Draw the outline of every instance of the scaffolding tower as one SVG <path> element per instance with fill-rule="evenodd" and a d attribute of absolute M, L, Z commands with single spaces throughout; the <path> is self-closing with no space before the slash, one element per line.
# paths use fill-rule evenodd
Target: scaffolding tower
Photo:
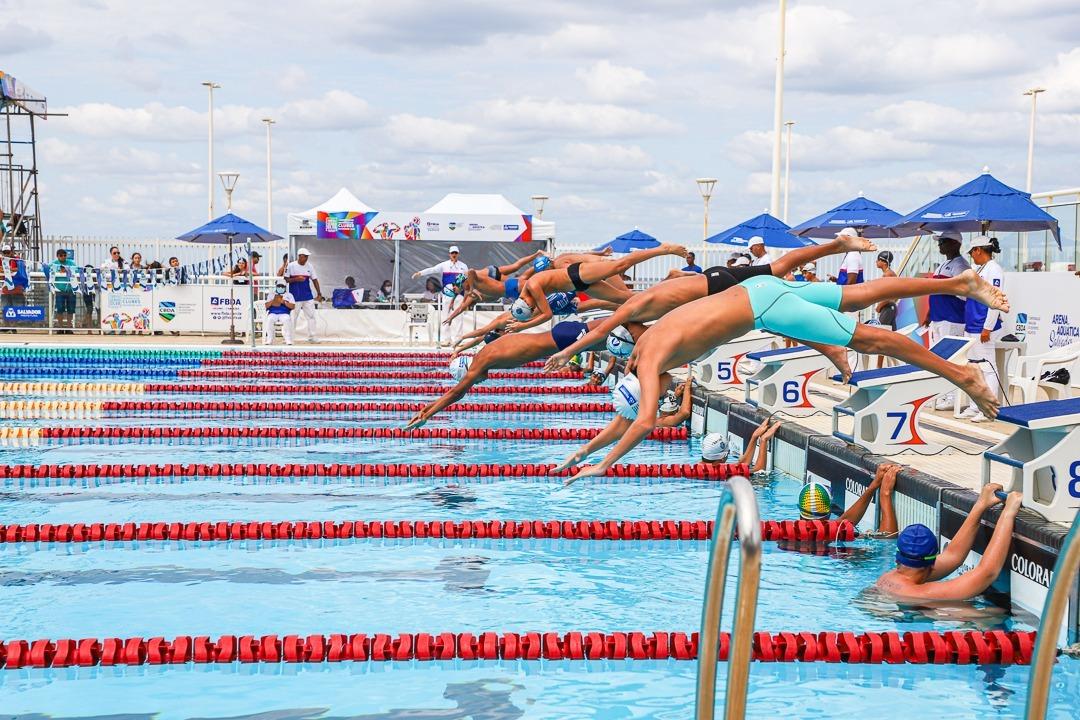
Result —
<path fill-rule="evenodd" d="M 5 135 L 0 141 L 0 233 L 4 244 L 10 243 L 21 256 L 32 261 L 40 261 L 42 234 L 41 210 L 39 196 L 35 121 L 48 118 L 46 97 L 10 75 L 0 71 L 0 111 L 3 115 L 0 129 Z"/>

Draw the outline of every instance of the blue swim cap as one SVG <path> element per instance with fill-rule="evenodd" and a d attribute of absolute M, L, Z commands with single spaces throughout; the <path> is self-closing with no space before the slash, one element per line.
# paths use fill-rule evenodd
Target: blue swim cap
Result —
<path fill-rule="evenodd" d="M 915 568 L 925 568 L 933 565 L 938 553 L 938 540 L 935 534 L 926 526 L 922 524 L 914 524 L 906 527 L 901 531 L 897 539 L 896 563 L 905 566 Z"/>
<path fill-rule="evenodd" d="M 577 311 L 577 301 L 575 293 L 565 292 L 556 292 L 545 296 L 554 315 L 568 315 Z"/>
<path fill-rule="evenodd" d="M 502 333 L 498 331 L 493 330 L 485 334 L 484 338 L 484 342 L 489 344 L 502 337 Z"/>
<path fill-rule="evenodd" d="M 548 269 L 551 265 L 551 258 L 542 255 L 533 260 L 533 267 L 536 272 L 540 272 Z"/>

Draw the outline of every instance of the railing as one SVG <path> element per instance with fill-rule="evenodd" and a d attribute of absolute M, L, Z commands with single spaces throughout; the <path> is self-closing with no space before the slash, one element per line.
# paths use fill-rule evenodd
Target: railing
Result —
<path fill-rule="evenodd" d="M 724 717 L 730 720 L 743 718 L 745 714 L 753 631 L 756 614 L 761 571 L 761 526 L 755 493 L 748 479 L 734 476 L 720 499 L 711 549 L 699 637 L 696 715 L 697 720 L 712 720 L 715 712 L 715 692 L 719 645 L 719 634 L 725 585 L 732 541 L 737 525 L 741 559 L 729 658 Z"/>
<path fill-rule="evenodd" d="M 1046 715 L 1050 683 L 1057 654 L 1057 643 L 1070 592 L 1080 569 L 1080 514 L 1075 519 L 1059 553 L 1043 610 L 1037 636 L 1034 656 L 1031 665 L 1026 711 L 1026 720 L 1043 720 Z"/>

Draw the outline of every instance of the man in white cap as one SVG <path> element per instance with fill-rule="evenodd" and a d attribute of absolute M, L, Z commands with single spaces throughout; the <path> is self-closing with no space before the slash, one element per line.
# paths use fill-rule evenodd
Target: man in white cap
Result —
<path fill-rule="evenodd" d="M 759 236 L 752 236 L 748 243 L 748 248 L 753 258 L 749 265 L 754 266 L 760 266 L 769 264 L 772 261 L 768 254 L 763 238 Z"/>
<path fill-rule="evenodd" d="M 313 343 L 318 341 L 315 334 L 316 326 L 316 312 L 315 303 L 324 301 L 314 266 L 309 262 L 310 252 L 307 248 L 300 248 L 297 253 L 297 260 L 289 262 L 284 273 L 285 279 L 288 283 L 288 290 L 294 299 L 295 309 L 292 315 L 293 335 L 296 335 L 296 322 L 300 315 L 305 316 L 308 334 L 308 341 Z M 314 294 L 311 287 L 314 286 Z"/>
<path fill-rule="evenodd" d="M 954 295 L 933 294 L 929 296 L 929 310 L 926 323 L 929 328 L 931 346 L 946 336 L 965 337 L 965 299 Z M 970 265 L 961 253 L 963 239 L 961 233 L 955 230 L 945 230 L 936 237 L 938 252 L 946 258 L 933 274 L 934 278 L 952 278 L 969 269 Z M 954 393 L 951 391 L 938 397 L 935 402 L 935 409 L 943 410 L 954 406 Z"/>
<path fill-rule="evenodd" d="M 444 301 L 443 314 L 444 320 L 451 315 L 458 304 L 463 302 L 462 286 L 469 269 L 466 263 L 459 260 L 460 251 L 457 245 L 451 245 L 448 251 L 449 259 L 432 266 L 413 273 L 412 278 L 416 279 L 424 275 L 440 274 L 444 292 L 448 299 Z M 461 336 L 464 319 L 463 315 L 458 315 L 449 327 L 447 341 L 452 345 Z M 456 289 L 452 296 L 446 294 L 446 290 L 451 287 Z"/>
<path fill-rule="evenodd" d="M 842 261 L 835 280 L 838 285 L 853 285 L 864 281 L 861 252 L 857 251 L 851 251 L 846 254 Z M 837 233 L 837 237 L 843 236 L 848 237 L 857 237 L 858 233 L 853 227 L 847 227 Z"/>
<path fill-rule="evenodd" d="M 802 266 L 801 271 L 804 282 L 821 282 L 816 273 L 817 267 L 813 261 Z"/>

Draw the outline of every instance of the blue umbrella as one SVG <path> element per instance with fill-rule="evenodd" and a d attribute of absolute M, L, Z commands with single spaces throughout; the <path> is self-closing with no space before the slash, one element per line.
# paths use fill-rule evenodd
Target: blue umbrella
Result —
<path fill-rule="evenodd" d="M 900 214 L 878 203 L 860 195 L 855 198 L 838 206 L 791 229 L 793 234 L 805 237 L 833 238 L 837 232 L 846 227 L 855 228 L 861 236 L 871 238 L 893 237 L 893 232 L 887 228 L 901 218 Z"/>
<path fill-rule="evenodd" d="M 1006 185 L 986 172 L 976 178 L 901 218 L 890 227 L 899 236 L 910 236 L 930 231 L 956 230 L 962 232 L 978 232 L 984 234 L 990 230 L 1013 231 L 1019 232 L 1045 230 L 1051 230 L 1060 250 L 1061 246 L 1058 220 L 1031 201 L 1030 194 Z"/>
<path fill-rule="evenodd" d="M 761 237 L 768 248 L 791 249 L 815 245 L 816 243 L 811 240 L 795 236 L 790 233 L 790 227 L 779 219 L 767 213 L 762 214 L 707 238 L 705 242 L 730 245 L 737 247 L 748 247 L 750 239 L 754 237 Z"/>
<path fill-rule="evenodd" d="M 652 236 L 637 229 L 635 229 L 607 242 L 596 248 L 597 251 L 601 251 L 609 247 L 616 253 L 627 253 L 635 250 L 655 248 L 659 246 L 660 242 Z"/>

